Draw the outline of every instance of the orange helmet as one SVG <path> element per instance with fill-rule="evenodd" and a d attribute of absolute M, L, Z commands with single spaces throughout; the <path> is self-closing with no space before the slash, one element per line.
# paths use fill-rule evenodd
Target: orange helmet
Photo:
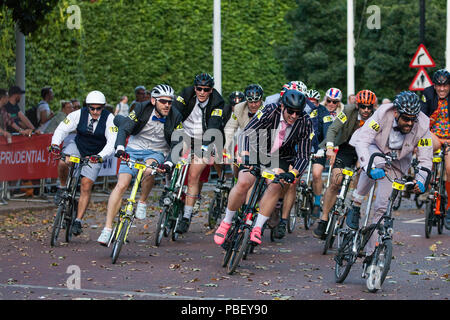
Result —
<path fill-rule="evenodd" d="M 368 90 L 362 90 L 356 94 L 356 100 L 357 104 L 371 105 L 375 104 L 376 100 L 376 96 L 372 91 Z"/>

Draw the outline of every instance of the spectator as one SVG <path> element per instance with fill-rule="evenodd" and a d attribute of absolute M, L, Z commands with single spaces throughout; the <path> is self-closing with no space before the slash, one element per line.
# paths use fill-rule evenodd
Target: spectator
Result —
<path fill-rule="evenodd" d="M 38 128 L 41 132 L 45 131 L 46 126 L 47 127 L 49 120 L 53 118 L 54 115 L 50 108 L 49 103 L 53 100 L 54 96 L 54 95 L 53 91 L 51 87 L 44 87 L 41 91 L 41 95 L 42 99 L 39 103 L 37 108 L 37 112 Z"/>
<path fill-rule="evenodd" d="M 8 93 L 9 97 L 8 101 L 4 107 L 9 114 L 12 120 L 15 124 L 21 128 L 19 131 L 14 126 L 8 125 L 7 129 L 9 132 L 13 132 L 18 131 L 23 134 L 22 129 L 25 129 L 29 136 L 35 129 L 36 129 L 30 121 L 20 109 L 18 105 L 22 95 L 26 92 L 18 86 L 11 86 Z M 41 133 L 38 130 L 37 133 Z"/>
<path fill-rule="evenodd" d="M 145 92 L 145 96 L 144 101 L 150 101 L 151 97 L 151 92 L 150 90 L 146 90 Z"/>
<path fill-rule="evenodd" d="M 80 109 L 81 107 L 80 103 L 78 99 L 71 99 L 70 101 L 72 104 L 74 112 L 75 111 Z"/>
<path fill-rule="evenodd" d="M 129 110 L 130 114 L 132 112 L 135 106 L 135 103 L 139 102 L 143 102 L 147 100 L 145 100 L 146 92 L 146 88 L 143 86 L 139 86 L 135 88 L 135 95 L 136 99 L 131 103 Z"/>
<path fill-rule="evenodd" d="M 356 104 L 356 95 L 354 94 L 352 94 L 348 96 L 347 104 Z"/>
<path fill-rule="evenodd" d="M 43 132 L 44 133 L 53 133 L 60 123 L 61 122 L 65 119 L 67 115 L 71 113 L 74 109 L 71 101 L 61 101 L 61 110 L 56 114 L 51 119 Z"/>
<path fill-rule="evenodd" d="M 128 97 L 126 96 L 122 96 L 120 100 L 119 104 L 117 104 L 116 109 L 114 113 L 114 115 L 119 115 L 117 114 L 127 117 L 129 114 L 129 105 L 127 104 L 128 100 Z"/>
<path fill-rule="evenodd" d="M 8 102 L 8 91 L 5 89 L 0 89 L 0 134 L 3 134 L 7 138 L 8 144 L 11 136 L 10 132 L 18 132 L 24 135 L 30 135 L 33 131 L 30 129 L 24 130 L 17 125 L 12 119 L 10 115 L 7 111 L 5 107 Z M 13 130 L 9 131 L 7 127 L 11 127 Z"/>

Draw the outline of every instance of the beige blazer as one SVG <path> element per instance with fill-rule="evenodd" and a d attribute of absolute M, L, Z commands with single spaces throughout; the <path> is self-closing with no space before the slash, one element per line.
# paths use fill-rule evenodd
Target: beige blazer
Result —
<path fill-rule="evenodd" d="M 349 143 L 355 147 L 361 167 L 367 167 L 370 157 L 369 146 L 374 145 L 383 153 L 387 153 L 392 151 L 389 147 L 389 135 L 393 127 L 395 106 L 391 103 L 381 105 L 359 130 L 354 133 Z M 408 172 L 414 150 L 417 146 L 417 158 L 421 166 L 423 166 L 431 170 L 433 153 L 431 134 L 429 128 L 429 119 L 424 113 L 420 112 L 418 119 L 414 124 L 411 132 L 406 135 L 402 148 L 397 153 L 398 158 L 397 164 L 404 175 Z M 416 178 L 424 183 L 426 175 L 423 171 Z M 380 158 L 377 159 L 376 163 L 380 162 Z"/>
<path fill-rule="evenodd" d="M 225 126 L 224 130 L 225 136 L 225 144 L 224 148 L 229 152 L 232 152 L 234 149 L 234 136 L 238 129 L 243 130 L 250 120 L 250 117 L 248 116 L 249 108 L 248 110 L 247 100 L 234 106 L 234 110 L 229 120 Z"/>

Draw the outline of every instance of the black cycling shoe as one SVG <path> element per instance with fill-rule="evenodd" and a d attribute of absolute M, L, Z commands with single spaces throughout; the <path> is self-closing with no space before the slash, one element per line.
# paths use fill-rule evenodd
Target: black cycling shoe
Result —
<path fill-rule="evenodd" d="M 348 210 L 347 214 L 346 223 L 348 227 L 354 230 L 356 230 L 359 228 L 360 210 L 362 208 L 352 205 Z"/>
<path fill-rule="evenodd" d="M 313 232 L 313 236 L 322 240 L 325 240 L 325 233 L 328 222 L 329 221 L 320 220 L 317 227 Z"/>
<path fill-rule="evenodd" d="M 73 235 L 77 236 L 81 234 L 82 232 L 82 226 L 80 221 L 74 221 L 74 223 L 72 227 L 72 231 Z"/>
<path fill-rule="evenodd" d="M 190 219 L 183 217 L 179 224 L 178 224 L 176 232 L 182 234 L 182 233 L 186 233 L 188 231 L 190 224 Z"/>
<path fill-rule="evenodd" d="M 286 233 L 286 222 L 284 221 L 280 221 L 278 225 L 275 227 L 275 231 L 274 236 L 276 239 L 281 239 L 285 237 Z"/>

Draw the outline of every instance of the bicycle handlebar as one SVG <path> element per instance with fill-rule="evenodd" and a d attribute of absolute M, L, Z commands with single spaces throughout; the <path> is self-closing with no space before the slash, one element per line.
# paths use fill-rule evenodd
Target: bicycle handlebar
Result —
<path fill-rule="evenodd" d="M 397 159 L 397 155 L 396 152 L 394 152 L 386 154 L 376 152 L 372 154 L 369 160 L 369 164 L 368 165 L 366 174 L 370 177 L 369 178 L 373 179 L 370 173 L 370 172 L 372 168 L 373 162 L 376 157 L 383 157 L 389 165 L 392 161 Z M 424 171 L 428 174 L 425 180 L 425 184 L 424 185 L 426 191 L 427 189 L 431 179 L 431 170 L 427 168 L 422 166 L 418 166 L 418 162 L 412 161 L 412 167 L 416 170 L 414 170 L 416 174 L 420 171 Z M 386 175 L 387 178 L 393 183 L 393 179 Z"/>

